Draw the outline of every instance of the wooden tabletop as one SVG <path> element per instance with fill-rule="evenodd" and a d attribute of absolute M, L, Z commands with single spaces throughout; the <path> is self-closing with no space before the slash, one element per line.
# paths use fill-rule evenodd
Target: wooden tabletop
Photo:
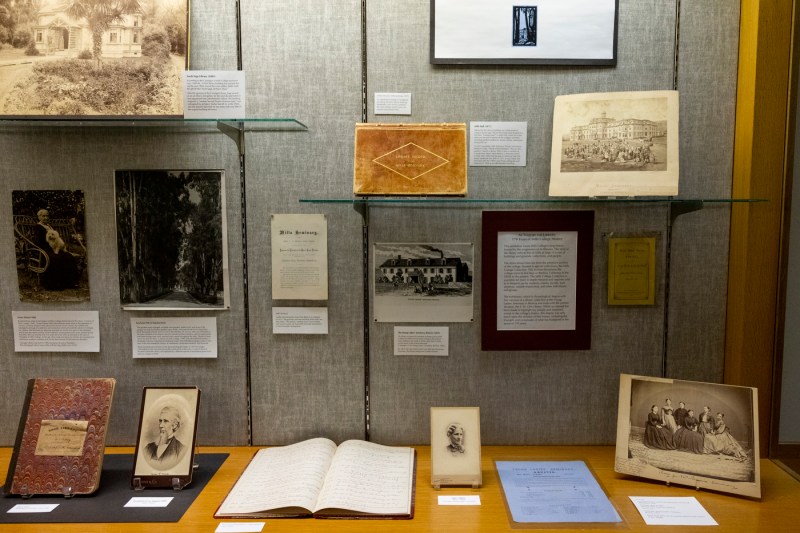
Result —
<path fill-rule="evenodd" d="M 650 531 L 757 532 L 800 531 L 800 483 L 771 461 L 762 459 L 761 469 L 762 497 L 761 501 L 687 488 L 672 486 L 617 474 L 613 470 L 615 448 L 606 446 L 560 446 L 556 447 L 510 446 L 484 446 L 482 452 L 484 486 L 478 489 L 464 488 L 446 488 L 436 491 L 430 485 L 430 447 L 416 447 L 418 453 L 415 518 L 402 521 L 362 520 L 267 519 L 263 532 L 428 532 L 452 531 L 460 533 L 512 531 L 493 464 L 494 459 L 521 458 L 536 460 L 584 460 L 591 468 L 624 520 L 624 525 L 606 528 L 610 531 Z M 258 448 L 252 447 L 206 447 L 200 453 L 230 453 L 229 457 L 178 523 L 72 524 L 0 524 L 0 532 L 116 533 L 153 532 L 164 528 L 171 533 L 192 532 L 213 532 L 222 521 L 212 517 L 214 512 Z M 646 526 L 628 496 L 695 496 L 718 523 L 719 527 L 688 527 Z M 480 495 L 480 507 L 457 507 L 437 506 L 437 495 Z M 11 452 L 7 447 L 0 450 L 0 474 L 4 480 Z M 132 453 L 131 448 L 110 448 L 106 453 Z M 575 531 L 580 529 L 557 528 L 561 531 Z M 226 520 L 226 522 L 240 522 L 244 520 Z"/>

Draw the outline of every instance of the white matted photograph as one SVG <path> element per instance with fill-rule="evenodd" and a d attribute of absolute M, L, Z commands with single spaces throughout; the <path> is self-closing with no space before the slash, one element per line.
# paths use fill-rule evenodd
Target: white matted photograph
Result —
<path fill-rule="evenodd" d="M 373 248 L 373 272 L 374 318 L 375 322 L 469 322 L 473 320 L 473 285 L 474 247 L 472 243 L 374 243 Z"/>
<path fill-rule="evenodd" d="M 679 114 L 679 99 L 677 91 L 635 91 L 637 92 L 595 93 L 556 96 L 555 100 L 551 157 L 550 196 L 670 196 L 678 194 L 679 174 L 678 120 Z"/>
<path fill-rule="evenodd" d="M 224 172 L 220 170 L 117 170 L 115 176 L 116 214 L 120 299 L 123 309 L 175 310 L 229 309 L 229 287 Z"/>
<path fill-rule="evenodd" d="M 96 116 L 100 117 L 179 116 L 183 113 L 181 75 L 188 67 L 189 47 L 189 0 L 107 0 L 99 1 L 59 0 L 20 0 L 2 3 L 4 14 L 0 21 L 0 116 L 57 116 L 61 118 Z"/>
<path fill-rule="evenodd" d="M 142 404 L 132 477 L 133 488 L 148 487 L 173 487 L 172 478 L 179 478 L 183 487 L 191 481 L 199 405 L 200 391 L 197 387 L 183 387 L 167 388 L 145 387 L 143 391 Z"/>
<path fill-rule="evenodd" d="M 479 407 L 430 407 L 431 427 L 431 484 L 436 487 L 448 485 L 468 485 L 476 487 L 482 485 L 481 456 L 480 416 Z"/>
<path fill-rule="evenodd" d="M 761 496 L 758 433 L 758 411 L 757 392 L 756 388 L 621 374 L 620 384 L 615 467 L 616 472 L 667 482 L 758 498 Z"/>
<path fill-rule="evenodd" d="M 522 2 L 518 0 L 431 0 L 430 63 L 435 64 L 493 64 L 516 65 L 544 64 L 557 65 L 603 65 L 612 66 L 616 64 L 617 18 L 618 0 L 538 0 L 534 2 Z"/>

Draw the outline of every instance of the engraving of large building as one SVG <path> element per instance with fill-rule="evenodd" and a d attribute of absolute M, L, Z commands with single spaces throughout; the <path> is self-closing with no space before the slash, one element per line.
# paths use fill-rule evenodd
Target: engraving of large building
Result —
<path fill-rule="evenodd" d="M 600 117 L 593 118 L 588 124 L 571 127 L 569 141 L 576 141 L 612 139 L 647 139 L 665 135 L 667 130 L 666 121 L 656 122 L 644 119 L 631 118 L 618 120 L 607 117 L 604 111 Z"/>

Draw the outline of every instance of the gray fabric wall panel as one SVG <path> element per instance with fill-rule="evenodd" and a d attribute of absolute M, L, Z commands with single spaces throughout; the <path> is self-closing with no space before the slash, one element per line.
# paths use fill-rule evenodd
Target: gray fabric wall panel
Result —
<path fill-rule="evenodd" d="M 476 322 L 472 324 L 450 324 L 450 358 L 400 358 L 392 356 L 392 325 L 374 323 L 371 329 L 371 436 L 377 441 L 399 443 L 428 442 L 428 408 L 432 405 L 480 405 L 485 443 L 500 444 L 610 443 L 614 438 L 618 373 L 661 374 L 664 313 L 663 282 L 667 217 L 666 208 L 602 206 L 596 207 L 592 351 L 584 352 L 480 352 L 480 284 L 475 291 Z M 673 80 L 676 2 L 620 2 L 618 64 L 615 68 L 579 67 L 480 67 L 432 66 L 428 63 L 429 1 L 398 4 L 386 1 L 368 1 L 368 103 L 371 107 L 374 92 L 412 92 L 413 115 L 399 120 L 415 122 L 494 120 L 528 120 L 528 165 L 524 168 L 469 168 L 469 197 L 501 197 L 546 198 L 549 178 L 553 99 L 559 94 L 632 90 L 671 89 Z M 607 252 L 606 234 L 624 235 L 656 235 L 659 240 L 659 288 L 656 307 L 629 309 L 606 306 Z M 458 228 L 453 232 L 466 243 L 480 239 L 480 210 L 372 209 L 370 235 L 372 242 L 419 241 L 445 242 L 439 231 L 419 231 L 414 228 Z M 395 121 L 399 119 L 369 114 L 371 122 Z M 413 229 L 398 239 L 398 227 Z M 480 278 L 480 258 L 476 257 L 476 278 Z M 613 408 L 596 410 L 596 405 L 607 405 Z M 566 408 L 574 417 L 563 417 Z M 583 208 L 573 204 L 565 209 Z"/>
<path fill-rule="evenodd" d="M 699 198 L 727 198 L 731 193 L 738 50 L 738 26 L 740 6 L 738 0 L 722 0 L 714 2 L 681 2 L 678 83 L 681 99 L 681 196 Z M 703 211 L 682 216 L 675 225 L 668 343 L 670 355 L 668 377 L 706 381 L 721 381 L 723 374 L 730 209 L 725 206 L 706 206 Z"/>
<path fill-rule="evenodd" d="M 198 438 L 202 444 L 247 444 L 247 422 L 242 297 L 240 212 L 237 200 L 239 196 L 238 164 L 234 144 L 221 134 L 176 133 L 147 128 L 141 129 L 75 127 L 58 129 L 40 128 L 3 132 L 0 136 L 3 157 L 0 181 L 0 194 L 6 206 L 10 205 L 11 191 L 17 189 L 81 189 L 85 193 L 87 238 L 91 300 L 84 303 L 47 305 L 18 301 L 15 267 L 11 261 L 3 261 L 2 301 L 6 310 L 98 310 L 100 317 L 101 349 L 100 354 L 77 354 L 15 353 L 9 312 L 3 317 L 2 340 L 5 355 L 0 362 L 0 375 L 6 376 L 3 391 L 4 408 L 0 413 L 0 440 L 5 446 L 13 443 L 27 379 L 42 376 L 92 376 L 115 377 L 118 382 L 108 440 L 109 444 L 130 445 L 135 442 L 142 386 L 198 385 L 203 391 Z M 188 313 L 124 312 L 119 306 L 113 171 L 120 168 L 213 168 L 226 170 L 226 187 L 228 202 L 228 236 L 232 310 L 196 313 L 189 316 L 216 316 L 218 328 L 219 358 L 214 360 L 134 360 L 131 356 L 130 317 L 188 315 Z M 10 208 L 0 211 L 0 221 L 9 231 L 2 239 L 6 250 L 12 250 Z"/>
<path fill-rule="evenodd" d="M 364 437 L 364 384 L 361 261 L 361 218 L 350 208 L 297 203 L 300 198 L 349 197 L 352 193 L 353 126 L 360 120 L 361 101 L 360 44 L 361 26 L 360 1 L 275 3 L 254 1 L 243 2 L 244 67 L 248 74 L 248 114 L 263 117 L 294 117 L 308 125 L 308 133 L 252 133 L 247 138 L 247 191 L 253 431 L 255 444 L 286 444 L 318 435 L 338 440 Z M 271 296 L 270 213 L 323 213 L 328 216 L 329 299 L 326 303 L 274 301 Z M 328 306 L 329 310 L 329 334 L 325 336 L 273 335 L 271 323 L 272 307 L 288 305 Z"/>

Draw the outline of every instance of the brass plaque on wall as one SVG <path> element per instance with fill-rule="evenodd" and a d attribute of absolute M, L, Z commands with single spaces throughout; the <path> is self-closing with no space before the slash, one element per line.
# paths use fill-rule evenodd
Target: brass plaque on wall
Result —
<path fill-rule="evenodd" d="M 446 123 L 442 124 L 356 124 L 355 135 L 354 192 L 358 195 L 466 195 L 467 188 L 466 123 Z"/>

